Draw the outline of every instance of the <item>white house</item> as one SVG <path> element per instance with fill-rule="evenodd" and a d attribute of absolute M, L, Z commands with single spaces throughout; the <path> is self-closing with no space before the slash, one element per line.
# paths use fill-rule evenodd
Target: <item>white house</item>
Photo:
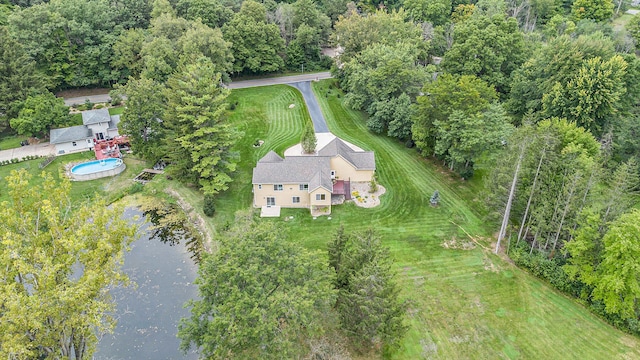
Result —
<path fill-rule="evenodd" d="M 108 109 L 104 108 L 103 109 L 91 110 L 82 112 L 83 125 L 50 130 L 50 143 L 55 145 L 57 155 L 60 154 L 85 150 L 92 150 L 95 140 L 101 140 L 113 138 L 119 135 L 117 126 L 120 120 L 120 115 L 109 115 Z"/>

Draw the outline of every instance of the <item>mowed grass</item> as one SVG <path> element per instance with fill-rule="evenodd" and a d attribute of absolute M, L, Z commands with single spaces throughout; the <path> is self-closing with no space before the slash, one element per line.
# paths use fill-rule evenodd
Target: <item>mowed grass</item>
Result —
<path fill-rule="evenodd" d="M 281 218 L 263 220 L 283 222 L 293 238 L 309 248 L 324 250 L 333 232 L 342 224 L 349 232 L 373 227 L 380 233 L 395 260 L 403 297 L 411 303 L 408 318 L 409 331 L 394 359 L 436 358 L 441 359 L 587 359 L 640 358 L 640 343 L 638 339 L 618 331 L 599 319 L 573 300 L 560 294 L 547 285 L 491 253 L 490 234 L 498 229 L 483 220 L 482 200 L 479 194 L 481 181 L 464 182 L 453 177 L 443 169 L 420 157 L 416 152 L 389 138 L 372 134 L 366 129 L 364 115 L 342 106 L 342 95 L 328 80 L 314 84 L 314 89 L 331 130 L 336 135 L 365 149 L 375 151 L 379 181 L 387 190 L 378 208 L 365 209 L 349 204 L 334 206 L 331 218 L 323 217 L 313 220 L 307 210 L 283 209 Z M 234 211 L 252 206 L 251 184 L 252 169 L 258 159 L 272 149 L 280 154 L 289 146 L 298 141 L 308 114 L 298 111 L 303 109 L 302 97 L 292 88 L 285 86 L 233 90 L 231 100 L 240 102 L 230 118 L 246 134 L 238 146 L 242 159 L 230 190 L 218 197 L 216 215 L 211 221 L 215 228 L 231 221 Z M 472 250 L 445 248 L 442 243 L 453 240 L 453 244 L 472 243 L 467 232 L 478 242 Z M 442 201 L 438 208 L 429 207 L 429 199 L 435 189 L 440 191 Z M 252 148 L 253 142 L 259 139 L 266 141 L 262 147 Z M 294 216 L 293 220 L 284 221 L 285 216 Z M 293 110 L 287 106 L 292 103 L 298 104 Z"/>
<path fill-rule="evenodd" d="M 0 150 L 5 150 L 22 147 L 21 146 L 20 142 L 27 139 L 27 137 L 26 136 L 22 136 L 13 134 L 2 134 L 0 140 Z"/>
<path fill-rule="evenodd" d="M 109 197 L 133 184 L 132 180 L 145 166 L 144 162 L 132 157 L 125 157 L 124 161 L 127 166 L 124 172 L 115 176 L 89 181 L 85 181 L 81 182 L 73 181 L 71 187 L 70 196 L 72 203 L 77 203 L 83 201 L 89 201 L 95 196 L 104 196 Z M 65 166 L 70 163 L 77 163 L 88 161 L 95 160 L 95 156 L 93 152 L 86 151 L 77 153 L 70 154 L 58 157 L 43 170 L 39 168 L 40 163 L 45 159 L 37 159 L 9 165 L 0 166 L 0 202 L 8 200 L 6 177 L 10 174 L 12 170 L 26 169 L 32 177 L 31 183 L 36 184 L 43 183 L 40 175 L 43 171 L 51 175 L 56 179 L 60 179 L 67 176 L 65 174 Z"/>

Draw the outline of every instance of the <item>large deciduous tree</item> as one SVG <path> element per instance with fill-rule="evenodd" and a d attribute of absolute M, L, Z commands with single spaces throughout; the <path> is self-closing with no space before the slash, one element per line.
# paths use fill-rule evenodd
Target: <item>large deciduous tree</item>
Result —
<path fill-rule="evenodd" d="M 69 120 L 69 108 L 64 104 L 64 100 L 49 92 L 46 92 L 42 94 L 28 97 L 25 101 L 19 113 L 18 117 L 10 120 L 11 128 L 21 135 L 34 136 L 47 136 L 51 128 L 66 126 Z"/>
<path fill-rule="evenodd" d="M 70 182 L 58 183 L 45 174 L 39 184 L 24 170 L 12 172 L 6 180 L 9 200 L 0 205 L 0 321 L 0 356 L 9 359 L 90 359 L 95 350 L 99 335 L 113 328 L 114 320 L 109 314 L 114 308 L 114 303 L 108 295 L 108 289 L 120 284 L 127 279 L 121 269 L 124 251 L 128 243 L 134 239 L 136 228 L 123 218 L 121 206 L 106 206 L 105 201 L 99 199 L 92 203 L 72 204 L 69 199 Z"/>
<path fill-rule="evenodd" d="M 235 15 L 233 19 L 222 28 L 225 40 L 231 43 L 231 51 L 235 60 L 233 70 L 238 73 L 247 71 L 253 73 L 272 72 L 280 70 L 285 64 L 281 56 L 284 52 L 284 41 L 280 36 L 280 31 L 277 25 L 267 23 L 266 11 L 263 5 L 250 0 L 243 2 L 241 11 Z"/>
<path fill-rule="evenodd" d="M 153 161 L 157 161 L 162 155 L 162 142 L 167 140 L 162 125 L 162 119 L 166 102 L 164 86 L 151 79 L 143 78 L 137 79 L 130 79 L 127 85 L 117 90 L 127 95 L 127 105 L 121 117 L 121 121 L 119 125 L 120 133 L 127 134 L 130 140 L 133 151 L 143 158 Z"/>
<path fill-rule="evenodd" d="M 494 87 L 500 94 L 508 94 L 510 86 L 510 75 L 515 70 L 525 61 L 526 57 L 524 38 L 522 33 L 519 29 L 517 21 L 513 18 L 507 18 L 503 15 L 497 15 L 492 17 L 477 15 L 456 24 L 454 30 L 452 47 L 446 52 L 441 66 L 450 73 L 462 75 L 474 75 L 482 79 Z"/>
<path fill-rule="evenodd" d="M 606 21 L 612 17 L 614 10 L 614 4 L 612 0 L 575 0 L 570 8 L 574 19 L 578 20 L 587 19 L 594 20 L 598 22 Z"/>
<path fill-rule="evenodd" d="M 35 62 L 29 58 L 20 44 L 12 38 L 6 26 L 0 26 L 0 130 L 8 125 L 8 120 L 17 116 L 24 100 L 30 95 L 35 95 L 45 91 L 46 77 L 37 71 Z"/>
<path fill-rule="evenodd" d="M 226 121 L 226 116 L 228 91 L 221 86 L 221 76 L 209 59 L 204 57 L 191 64 L 185 65 L 167 81 L 167 108 L 164 114 L 163 123 L 166 130 L 166 138 L 171 140 L 165 142 L 164 152 L 171 163 L 167 170 L 178 178 L 199 184 L 204 194 L 215 194 L 228 188 L 228 183 L 232 181 L 230 174 L 236 170 L 236 155 L 230 150 L 240 135 Z"/>
<path fill-rule="evenodd" d="M 433 155 L 436 141 L 436 131 L 434 127 L 434 121 L 447 121 L 454 111 L 458 111 L 468 116 L 475 115 L 484 111 L 497 97 L 495 90 L 485 82 L 472 75 L 466 75 L 460 76 L 444 73 L 434 81 L 426 83 L 422 90 L 423 95 L 417 97 L 417 102 L 414 120 L 412 128 L 413 138 L 419 151 L 425 156 Z"/>
<path fill-rule="evenodd" d="M 308 251 L 289 239 L 281 225 L 271 222 L 255 222 L 252 213 L 238 215 L 234 227 L 219 237 L 220 248 L 213 254 L 203 257 L 197 281 L 201 299 L 190 302 L 192 316 L 181 321 L 178 335 L 182 340 L 182 348 L 186 350 L 195 345 L 203 358 L 250 358 L 271 359 L 296 358 L 303 350 L 302 343 L 316 334 L 335 300 L 335 293 L 331 286 L 333 276 L 319 255 Z"/>

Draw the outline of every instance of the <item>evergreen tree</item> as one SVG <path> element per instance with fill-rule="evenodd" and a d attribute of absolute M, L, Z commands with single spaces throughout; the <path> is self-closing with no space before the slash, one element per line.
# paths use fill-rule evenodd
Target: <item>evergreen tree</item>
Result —
<path fill-rule="evenodd" d="M 315 152 L 316 147 L 317 143 L 317 139 L 315 133 L 314 128 L 312 124 L 308 124 L 305 128 L 303 134 L 301 138 L 301 144 L 303 152 L 311 154 Z"/>

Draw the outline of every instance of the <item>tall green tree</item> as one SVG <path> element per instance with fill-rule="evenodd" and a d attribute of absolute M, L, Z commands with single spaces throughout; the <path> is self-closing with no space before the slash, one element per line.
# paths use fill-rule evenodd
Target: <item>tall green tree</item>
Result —
<path fill-rule="evenodd" d="M 231 174 L 236 168 L 237 155 L 230 149 L 241 135 L 226 122 L 227 97 L 229 91 L 221 87 L 221 76 L 209 59 L 204 57 L 191 64 L 186 65 L 167 80 L 167 105 L 163 120 L 167 138 L 173 140 L 165 142 L 164 151 L 171 165 L 167 170 L 178 178 L 198 184 L 205 194 L 216 194 L 228 188 L 228 184 L 232 181 Z"/>
<path fill-rule="evenodd" d="M 222 27 L 224 39 L 232 44 L 231 49 L 234 59 L 233 71 L 237 73 L 246 72 L 259 73 L 279 71 L 285 64 L 281 55 L 284 51 L 284 42 L 280 35 L 280 31 L 277 25 L 267 23 L 266 10 L 263 5 L 250 0 L 243 2 L 241 11 L 235 15 L 233 19 Z"/>
<path fill-rule="evenodd" d="M 523 34 L 519 29 L 517 21 L 513 18 L 505 18 L 502 14 L 491 17 L 478 15 L 456 24 L 453 36 L 453 46 L 446 52 L 441 66 L 450 73 L 462 75 L 475 75 L 497 89 L 500 94 L 508 94 L 510 89 L 510 75 L 515 70 L 525 61 L 527 54 Z"/>
<path fill-rule="evenodd" d="M 24 100 L 30 95 L 35 95 L 45 91 L 46 77 L 41 73 L 37 71 L 35 62 L 28 57 L 23 48 L 10 34 L 8 28 L 4 26 L 0 26 L 0 129 L 7 127 L 9 123 L 8 120 L 17 116 Z"/>
<path fill-rule="evenodd" d="M 138 79 L 130 79 L 126 85 L 117 90 L 120 92 L 127 95 L 127 105 L 121 117 L 121 121 L 119 125 L 120 133 L 127 134 L 130 140 L 133 151 L 143 158 L 156 162 L 162 155 L 162 144 L 166 141 L 172 141 L 165 137 L 164 129 L 162 125 L 162 119 L 166 102 L 164 86 L 151 79 L 143 78 Z"/>
<path fill-rule="evenodd" d="M 638 302 L 640 297 L 640 213 L 637 209 L 621 216 L 612 223 L 603 240 L 602 260 L 596 270 L 596 277 L 591 284 L 595 287 L 592 294 L 595 299 L 603 301 L 607 313 L 617 314 L 625 318 L 636 318 L 639 309 Z"/>
<path fill-rule="evenodd" d="M 422 0 L 403 0 L 403 7 L 408 15 L 414 22 L 419 23 L 427 22 L 431 23 L 435 26 L 444 25 L 449 21 L 452 10 L 452 4 L 451 0 L 440 0 L 436 1 Z"/>
<path fill-rule="evenodd" d="M 295 242 L 290 240 L 282 226 L 272 222 L 255 222 L 251 213 L 237 215 L 235 226 L 217 239 L 220 245 L 215 253 L 204 257 L 198 272 L 197 282 L 201 299 L 190 302 L 191 316 L 181 321 L 178 335 L 182 341 L 181 348 L 186 350 L 193 346 L 198 349 L 202 358 L 249 358 L 272 359 L 295 358 L 303 352 L 302 343 L 319 332 L 323 321 L 335 300 L 335 293 L 331 287 L 333 277 L 327 266 L 317 254 L 309 252 Z"/>
<path fill-rule="evenodd" d="M 116 307 L 107 290 L 126 282 L 126 276 L 121 270 L 124 251 L 136 235 L 136 227 L 122 217 L 122 207 L 118 205 L 107 207 L 103 200 L 97 198 L 93 203 L 72 204 L 69 199 L 70 185 L 68 181 L 58 182 L 48 175 L 36 181 L 26 170 L 14 171 L 5 179 L 8 198 L 0 207 L 0 231 L 2 238 L 0 245 L 0 342 L 0 357 L 11 359 L 91 359 L 100 335 L 113 329 L 115 319 L 109 315 Z"/>
<path fill-rule="evenodd" d="M 20 135 L 35 136 L 39 136 L 43 137 L 48 135 L 50 129 L 56 127 L 64 127 L 69 121 L 69 107 L 65 105 L 63 98 L 58 98 L 50 92 L 47 92 L 42 94 L 28 97 L 19 113 L 18 117 L 10 120 L 11 127 Z"/>
<path fill-rule="evenodd" d="M 575 20 L 590 19 L 599 22 L 606 21 L 612 17 L 614 10 L 614 4 L 612 0 L 575 0 L 571 7 L 571 13 Z"/>
<path fill-rule="evenodd" d="M 496 91 L 490 86 L 479 78 L 469 75 L 458 76 L 445 73 L 438 76 L 437 80 L 426 83 L 422 90 L 423 95 L 417 97 L 417 102 L 412 130 L 413 138 L 419 151 L 425 156 L 433 155 L 436 139 L 436 131 L 434 127 L 434 121 L 446 121 L 454 111 L 459 111 L 466 115 L 475 115 L 487 109 L 490 103 L 497 99 Z"/>
<path fill-rule="evenodd" d="M 380 237 L 371 229 L 361 233 L 347 234 L 341 226 L 329 244 L 329 262 L 336 273 L 335 287 L 339 291 L 336 306 L 344 333 L 349 336 L 360 351 L 368 351 L 374 348 L 390 349 L 396 346 L 407 331 L 407 327 L 403 323 L 407 306 L 400 298 L 399 294 L 400 290 L 395 281 L 395 274 L 392 268 L 392 262 L 388 249 L 382 245 Z"/>
<path fill-rule="evenodd" d="M 221 27 L 233 17 L 234 11 L 229 7 L 225 6 L 224 2 L 217 0 L 179 0 L 176 5 L 177 15 L 186 19 L 194 21 L 199 18 L 203 23 L 212 28 Z"/>
<path fill-rule="evenodd" d="M 305 128 L 301 138 L 301 145 L 304 152 L 310 154 L 314 153 L 316 148 L 317 142 L 317 138 L 314 129 L 313 124 L 309 123 Z"/>

